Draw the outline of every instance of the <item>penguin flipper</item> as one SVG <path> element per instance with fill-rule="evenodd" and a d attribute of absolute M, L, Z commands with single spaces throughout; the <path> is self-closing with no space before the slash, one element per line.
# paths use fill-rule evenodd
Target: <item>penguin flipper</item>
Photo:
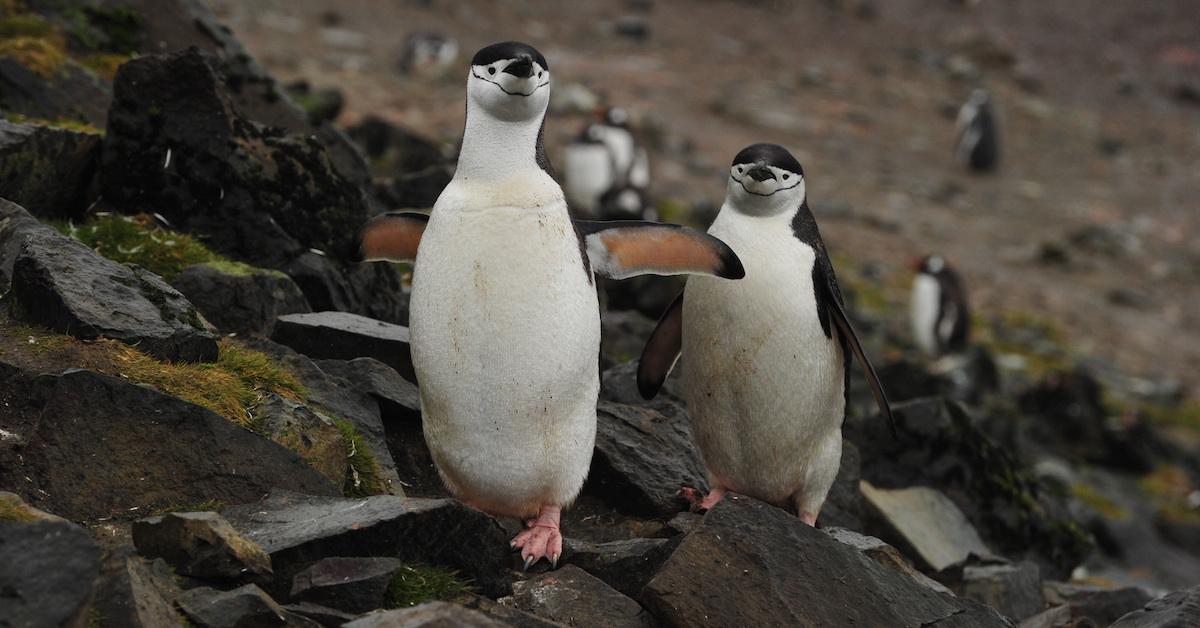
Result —
<path fill-rule="evenodd" d="M 655 329 L 646 343 L 639 361 L 637 376 L 638 391 L 644 399 L 649 400 L 654 398 L 677 363 L 682 347 L 682 306 L 684 293 L 681 291 L 664 312 L 660 318 Z"/>
<path fill-rule="evenodd" d="M 583 237 L 593 271 L 600 276 L 616 279 L 621 279 L 644 274 L 670 275 L 689 274 L 705 274 L 731 279 L 740 279 L 746 275 L 740 260 L 730 247 L 719 239 L 694 229 L 678 225 L 643 221 L 578 221 L 574 223 Z"/>
<path fill-rule="evenodd" d="M 430 215 L 416 212 L 388 212 L 371 219 L 360 232 L 360 250 L 362 261 L 411 261 L 415 260 L 420 240 Z"/>
<path fill-rule="evenodd" d="M 830 284 L 826 282 L 825 286 L 826 296 L 823 300 L 829 318 L 837 329 L 838 333 L 861 366 L 881 413 L 887 418 L 893 437 L 897 436 L 895 422 L 886 394 L 872 365 L 865 353 L 857 336 L 854 331 L 839 299 L 834 297 L 836 293 Z"/>

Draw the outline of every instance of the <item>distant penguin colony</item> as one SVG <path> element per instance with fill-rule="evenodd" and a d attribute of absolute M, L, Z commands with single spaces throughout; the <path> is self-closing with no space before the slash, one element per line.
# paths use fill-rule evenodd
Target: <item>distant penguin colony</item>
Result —
<path fill-rule="evenodd" d="M 1000 153 L 998 123 L 990 94 L 982 89 L 975 89 L 960 109 L 956 124 L 956 134 L 955 157 L 962 165 L 975 172 L 986 172 L 994 170 L 998 165 Z"/>
<path fill-rule="evenodd" d="M 457 170 L 428 216 L 414 213 L 387 213 L 365 225 L 360 241 L 366 259 L 415 260 L 410 307 L 411 355 L 419 384 L 425 439 L 445 486 L 465 503 L 488 513 L 525 518 L 526 529 L 513 539 L 527 566 L 544 557 L 555 564 L 562 553 L 559 513 L 577 497 L 589 469 L 596 433 L 600 328 L 598 296 L 592 273 L 618 279 L 643 274 L 706 274 L 735 280 L 745 275 L 737 255 L 719 239 L 684 227 L 644 222 L 572 222 L 561 187 L 553 180 L 543 144 L 543 130 L 551 83 L 551 69 L 542 54 L 526 43 L 506 42 L 482 48 L 472 59 L 467 78 L 467 116 Z"/>
<path fill-rule="evenodd" d="M 933 357 L 960 352 L 966 349 L 969 335 L 970 315 L 964 286 L 960 277 L 940 255 L 930 255 L 920 259 L 913 265 L 916 272 L 912 287 L 910 301 L 910 319 L 914 341 L 920 350 Z"/>
<path fill-rule="evenodd" d="M 745 280 L 724 283 L 701 277 L 690 278 L 649 339 L 639 363 L 638 386 L 644 398 L 654 397 L 680 356 L 684 355 L 683 386 L 694 436 L 708 474 L 710 492 L 704 497 L 689 486 L 684 494 L 701 509 L 712 508 L 728 490 L 746 494 L 794 512 L 808 525 L 814 525 L 838 471 L 852 356 L 860 362 L 882 413 L 891 421 L 887 399 L 845 313 L 834 270 L 806 199 L 805 175 L 800 164 L 786 149 L 772 144 L 755 144 L 739 152 L 731 165 L 725 202 L 708 232 L 737 250 L 746 272 Z"/>

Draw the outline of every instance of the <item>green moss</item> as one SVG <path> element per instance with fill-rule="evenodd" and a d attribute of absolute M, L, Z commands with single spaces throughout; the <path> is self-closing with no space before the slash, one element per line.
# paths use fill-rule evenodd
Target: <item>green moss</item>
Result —
<path fill-rule="evenodd" d="M 1072 495 L 1095 510 L 1107 519 L 1116 520 L 1128 518 L 1129 512 L 1087 483 L 1074 483 L 1070 488 Z"/>
<path fill-rule="evenodd" d="M 661 221 L 672 223 L 691 223 L 691 212 L 690 208 L 686 203 L 670 198 L 660 198 L 655 207 Z"/>
<path fill-rule="evenodd" d="M 343 492 L 348 497 L 363 497 L 385 493 L 386 488 L 378 461 L 352 423 L 345 419 L 335 417 L 334 422 L 341 432 L 348 451 L 348 467 Z"/>
<path fill-rule="evenodd" d="M 269 274 L 282 276 L 285 274 L 279 271 L 259 268 L 241 262 L 222 259 L 211 261 L 203 264 L 225 274 L 235 276 L 248 276 L 256 274 Z"/>
<path fill-rule="evenodd" d="M 219 511 L 227 506 L 226 502 L 215 499 L 205 501 L 196 503 L 181 503 L 171 504 L 155 510 L 151 513 L 154 517 L 176 512 L 215 512 Z"/>
<path fill-rule="evenodd" d="M 60 128 L 71 131 L 96 135 L 103 135 L 104 131 L 85 121 L 69 118 L 61 117 L 54 120 L 27 116 L 16 112 L 3 112 L 4 118 L 10 122 L 20 124 L 32 124 Z"/>
<path fill-rule="evenodd" d="M 35 521 L 38 519 L 19 505 L 4 500 L 0 500 L 0 522 L 11 522 L 26 523 Z"/>
<path fill-rule="evenodd" d="M 1147 403 L 1140 406 L 1139 410 L 1149 421 L 1162 425 L 1173 425 L 1188 428 L 1195 430 L 1200 430 L 1200 403 L 1190 399 L 1179 404 L 1173 405 Z"/>
<path fill-rule="evenodd" d="M 104 257 L 122 263 L 135 264 L 163 277 L 169 281 L 186 267 L 194 264 L 217 261 L 227 261 L 190 236 L 158 227 L 151 216 L 124 216 L 115 214 L 99 215 L 81 226 L 60 222 L 50 222 L 56 228 L 82 242 Z"/>
<path fill-rule="evenodd" d="M 1163 465 L 1139 479 L 1138 485 L 1154 505 L 1159 517 L 1167 521 L 1192 525 L 1200 525 L 1200 510 L 1189 505 L 1189 496 L 1197 490 L 1187 472 L 1180 467 L 1172 465 Z"/>
<path fill-rule="evenodd" d="M 975 341 L 996 355 L 1018 356 L 1024 364 L 1021 370 L 1033 377 L 1040 377 L 1051 373 L 1071 370 L 1072 359 L 1065 340 L 1065 335 L 1055 321 L 1020 311 L 1007 311 L 988 319 L 977 317 L 972 320 Z"/>
<path fill-rule="evenodd" d="M 469 582 L 459 577 L 456 571 L 420 563 L 403 565 L 394 577 L 389 585 L 385 599 L 386 608 L 405 608 L 431 601 L 452 599 L 470 591 Z"/>
<path fill-rule="evenodd" d="M 133 58 L 131 55 L 124 54 L 104 53 L 98 53 L 84 56 L 78 59 L 78 63 L 82 66 L 90 70 L 97 75 L 109 81 L 114 79 L 119 66 Z"/>
<path fill-rule="evenodd" d="M 0 39 L 0 57 L 6 57 L 11 58 L 43 78 L 48 80 L 54 78 L 61 70 L 68 58 L 61 42 L 53 37 L 39 37 L 19 36 L 10 38 Z"/>
<path fill-rule="evenodd" d="M 123 5 L 114 6 L 72 6 L 62 13 L 62 17 L 68 24 L 66 31 L 76 46 L 86 51 L 101 52 L 129 55 L 138 51 L 141 45 L 143 28 L 142 16 L 135 10 Z"/>
<path fill-rule="evenodd" d="M 10 13 L 6 11 L 6 14 L 0 17 L 0 39 L 8 39 L 20 37 L 45 38 L 55 34 L 55 27 L 47 20 L 38 14 L 14 12 Z"/>

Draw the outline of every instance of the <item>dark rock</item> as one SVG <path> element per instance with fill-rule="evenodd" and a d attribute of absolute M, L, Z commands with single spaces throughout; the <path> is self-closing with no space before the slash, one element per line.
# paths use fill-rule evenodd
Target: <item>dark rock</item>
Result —
<path fill-rule="evenodd" d="M 221 591 L 206 587 L 199 587 L 186 591 L 179 596 L 178 604 L 193 624 L 205 628 L 265 628 L 273 626 L 286 626 L 290 628 L 321 628 L 319 623 L 284 609 L 255 584 L 249 584 L 230 591 Z"/>
<path fill-rule="evenodd" d="M 1110 628 L 1186 628 L 1200 625 L 1200 586 L 1173 592 L 1149 602 L 1140 610 L 1133 611 L 1119 618 Z"/>
<path fill-rule="evenodd" d="M 95 181 L 99 160 L 100 136 L 55 127 L 29 124 L 12 124 L 0 118 L 0 197 L 21 205 L 40 216 L 59 219 L 80 218 L 96 196 Z"/>
<path fill-rule="evenodd" d="M 573 565 L 568 565 L 529 580 L 515 583 L 512 603 L 519 609 L 571 626 L 604 628 L 608 627 L 633 628 L 653 627 L 657 624 L 636 602 L 613 589 L 602 581 Z"/>
<path fill-rule="evenodd" d="M 347 129 L 347 135 L 361 147 L 373 165 L 375 174 L 382 177 L 401 177 L 423 171 L 433 166 L 446 165 L 448 162 L 441 148 L 434 142 L 424 138 L 403 127 L 393 124 L 373 115 L 368 115 L 359 123 Z M 429 205 L 393 205 L 397 207 L 424 207 Z"/>
<path fill-rule="evenodd" d="M 5 520 L 26 522 L 39 521 L 67 521 L 62 518 L 29 505 L 17 494 L 5 491 L 0 491 L 0 513 L 4 513 Z"/>
<path fill-rule="evenodd" d="M 394 575 L 403 565 L 398 559 L 383 557 L 328 557 L 295 574 L 289 598 L 324 605 L 355 614 L 370 612 L 383 606 L 385 594 Z"/>
<path fill-rule="evenodd" d="M 703 519 L 702 513 L 686 511 L 688 512 L 680 512 L 670 519 L 666 527 L 667 532 L 674 534 L 687 534 L 695 530 L 700 524 Z"/>
<path fill-rule="evenodd" d="M 480 613 L 451 603 L 435 601 L 404 609 L 385 611 L 380 611 L 363 616 L 349 623 L 345 624 L 344 628 L 447 628 L 451 627 L 472 628 L 505 628 L 507 624 Z"/>
<path fill-rule="evenodd" d="M 939 395 L 942 391 L 942 380 L 915 362 L 907 360 L 898 360 L 885 363 L 878 367 L 877 374 L 887 393 L 890 402 L 895 403 Z"/>
<path fill-rule="evenodd" d="M 644 590 L 641 601 L 666 626 L 726 625 L 749 626 L 779 625 L 919 627 L 946 626 L 1003 627 L 1009 624 L 994 611 L 977 603 L 933 591 L 904 574 L 878 564 L 854 548 L 841 543 L 782 510 L 742 496 L 730 494 L 708 513 L 699 529 L 687 536 Z"/>
<path fill-rule="evenodd" d="M 379 405 L 372 396 L 361 391 L 348 380 L 323 370 L 312 360 L 283 345 L 264 339 L 251 339 L 246 342 L 246 346 L 266 353 L 296 374 L 307 393 L 308 405 L 313 409 L 331 417 L 339 417 L 347 420 L 352 424 L 368 446 L 378 462 L 389 491 L 394 494 L 402 493 L 394 462 L 389 451 L 387 438 L 381 418 Z"/>
<path fill-rule="evenodd" d="M 675 540 L 660 538 L 635 538 L 602 543 L 593 543 L 566 538 L 561 562 L 577 566 L 624 595 L 635 598 L 675 547 Z"/>
<path fill-rule="evenodd" d="M 361 499 L 346 499 L 309 496 L 285 492 L 274 492 L 261 502 L 232 508 L 223 513 L 240 532 L 260 545 L 270 554 L 278 582 L 287 583 L 302 569 L 324 557 L 387 556 L 409 562 L 420 561 L 461 570 L 482 593 L 496 597 L 507 594 L 511 589 L 507 568 L 510 563 L 507 538 L 495 520 L 456 501 L 378 496 Z"/>
<path fill-rule="evenodd" d="M 1028 618 L 1020 623 L 1019 628 L 1085 628 L 1094 625 L 1086 622 L 1074 623 L 1071 617 L 1070 608 L 1065 605 L 1053 607 Z"/>
<path fill-rule="evenodd" d="M 148 558 L 161 558 L 174 567 L 178 574 L 199 578 L 232 579 L 248 576 L 269 577 L 272 572 L 269 556 L 257 545 L 241 536 L 227 521 L 215 512 L 178 512 L 137 520 L 132 526 L 132 539 L 139 553 Z"/>
<path fill-rule="evenodd" d="M 312 311 L 296 283 L 282 272 L 243 266 L 205 263 L 187 267 L 171 281 L 172 286 L 190 300 L 207 320 L 223 332 L 269 335 L 278 316 Z"/>
<path fill-rule="evenodd" d="M 895 548 L 878 538 L 861 534 L 847 529 L 834 527 L 823 530 L 839 542 L 854 548 L 870 559 L 883 566 L 907 575 L 924 586 L 940 593 L 953 594 L 946 586 L 927 576 L 916 568 Z"/>
<path fill-rule="evenodd" d="M 400 376 L 396 370 L 373 358 L 364 357 L 348 360 L 316 360 L 317 366 L 327 374 L 343 378 L 359 390 L 372 396 L 379 404 L 384 420 L 420 420 L 420 400 L 419 391 L 416 385 Z"/>
<path fill-rule="evenodd" d="M 597 278 L 597 285 L 603 296 L 605 307 L 610 310 L 636 310 L 650 319 L 657 321 L 670 304 L 682 290 L 685 282 L 682 278 L 647 275 L 621 280 Z"/>
<path fill-rule="evenodd" d="M 411 382 L 415 380 L 409 345 L 409 333 L 408 328 L 344 312 L 325 311 L 311 313 L 280 316 L 270 339 L 315 359 L 336 359 L 349 360 L 361 357 L 373 357 L 391 367 Z"/>
<path fill-rule="evenodd" d="M 490 618 L 515 628 L 558 628 L 565 625 L 523 611 L 506 604 L 500 603 L 479 595 L 469 593 L 456 598 L 455 602 L 468 609 L 480 612 Z"/>
<path fill-rule="evenodd" d="M 992 552 L 980 538 L 978 533 L 955 503 L 939 491 L 928 487 L 916 486 L 900 489 L 880 489 L 863 480 L 861 488 L 865 502 L 870 505 L 879 524 L 871 527 L 879 530 L 880 536 L 906 550 L 930 570 L 940 571 L 966 560 L 971 556 L 991 556 Z"/>
<path fill-rule="evenodd" d="M 71 523 L 56 521 L 41 521 L 30 523 L 0 522 L 0 605 L 0 626 L 83 626 L 93 594 L 96 577 L 100 569 L 100 550 L 86 530 Z"/>
<path fill-rule="evenodd" d="M 272 393 L 265 393 L 253 409 L 258 431 L 277 443 L 297 453 L 310 465 L 336 486 L 343 486 L 350 468 L 348 462 L 349 451 L 341 430 L 331 419 L 317 412 L 300 402 Z"/>
<path fill-rule="evenodd" d="M 38 73 L 23 65 L 16 59 L 6 55 L 0 58 L 0 106 L 3 110 L 35 118 L 50 120 L 66 119 L 83 121 L 100 127 L 104 127 L 107 103 L 111 100 L 111 90 L 107 83 L 73 61 L 67 60 L 62 66 L 53 80 L 48 80 Z"/>
<path fill-rule="evenodd" d="M 132 554 L 132 548 L 125 547 L 115 551 L 106 559 L 99 579 L 94 609 L 101 619 L 101 626 L 140 628 L 162 628 L 174 626 L 182 628 L 184 622 L 175 609 L 174 602 L 180 592 L 169 566 L 163 560 L 147 561 Z"/>
<path fill-rule="evenodd" d="M 48 230 L 31 230 L 14 262 L 12 274 L 12 297 L 15 314 L 24 320 L 84 339 L 107 337 L 137 346 L 140 350 L 163 360 L 190 362 L 215 360 L 217 356 L 216 337 L 203 328 L 191 303 L 156 275 L 138 267 L 130 267 L 105 259 L 73 238 Z"/>
<path fill-rule="evenodd" d="M 388 262 L 364 263 L 342 263 L 312 251 L 307 251 L 288 264 L 284 270 L 298 285 L 315 311 L 333 310 L 350 312 L 396 324 L 407 324 L 409 294 L 395 265 Z"/>
<path fill-rule="evenodd" d="M 318 126 L 326 122 L 333 122 L 341 112 L 345 104 L 345 99 L 341 91 L 335 88 L 323 88 L 315 90 L 304 80 L 287 85 L 286 90 L 288 94 L 300 108 L 304 110 L 311 125 Z"/>
<path fill-rule="evenodd" d="M 1125 614 L 1139 609 L 1152 600 L 1153 596 L 1143 589 L 1136 587 L 1127 587 L 1116 589 L 1109 589 L 1096 586 L 1056 582 L 1046 582 L 1043 587 L 1046 602 L 1053 605 L 1061 605 L 1067 609 L 1068 618 L 1076 622 L 1087 620 L 1098 626 L 1107 626 Z"/>
<path fill-rule="evenodd" d="M 116 378 L 85 371 L 69 371 L 61 375 L 30 376 L 14 369 L 0 373 L 0 387 L 10 380 L 28 391 L 30 423 L 17 427 L 7 424 L 9 417 L 0 418 L 0 428 L 21 434 L 26 443 L 13 463 L 0 466 L 0 485 L 28 496 L 35 495 L 50 511 L 77 520 L 128 514 L 140 509 L 216 500 L 234 504 L 254 501 L 274 487 L 334 496 L 341 492 L 294 453 L 203 408 Z"/>
<path fill-rule="evenodd" d="M 630 361 L 613 367 L 604 371 L 601 377 L 600 399 L 621 404 L 647 406 L 665 412 L 671 412 L 673 407 L 677 408 L 685 405 L 680 384 L 680 369 L 678 365 L 673 371 L 654 400 L 644 400 L 637 389 L 636 376 L 638 365 L 637 361 Z"/>
<path fill-rule="evenodd" d="M 0 197 L 0 289 L 6 290 L 11 280 L 13 267 L 25 241 L 34 233 L 53 233 L 52 229 L 38 221 L 23 208 Z"/>
<path fill-rule="evenodd" d="M 379 180 L 376 185 L 376 192 L 389 207 L 421 209 L 431 208 L 453 177 L 455 169 L 452 165 L 444 164 L 429 166 L 421 170 Z"/>
<path fill-rule="evenodd" d="M 635 311 L 613 311 L 603 310 L 601 317 L 601 367 L 603 371 L 613 366 L 638 359 L 645 344 L 656 327 L 655 321 L 646 317 Z"/>
<path fill-rule="evenodd" d="M 682 409 L 672 404 L 660 406 L 663 412 L 656 409 L 602 401 L 598 405 L 598 417 L 595 450 L 584 492 L 600 496 L 613 507 L 627 514 L 655 517 L 669 517 L 686 508 L 686 502 L 680 495 L 680 487 L 686 485 L 706 491 L 705 473 L 692 440 L 687 418 Z"/>
<path fill-rule="evenodd" d="M 1046 489 L 1012 451 L 989 438 L 960 404 L 935 399 L 924 399 L 893 405 L 898 433 L 894 438 L 885 421 L 875 416 L 848 418 L 843 429 L 846 438 L 857 446 L 862 458 L 862 478 L 880 489 L 925 486 L 940 490 L 958 506 L 993 550 L 1005 556 L 1034 559 L 1047 577 L 1065 577 L 1090 550 L 1090 542 L 1079 526 L 1072 520 L 1061 497 Z"/>
<path fill-rule="evenodd" d="M 650 36 L 650 28 L 648 20 L 642 16 L 632 15 L 627 15 L 618 17 L 614 24 L 614 32 L 619 35 L 635 41 L 642 42 L 646 41 Z"/>
<path fill-rule="evenodd" d="M 283 609 L 291 613 L 310 619 L 327 628 L 338 628 L 355 619 L 355 615 L 347 613 L 334 609 L 306 602 L 284 605 Z"/>
<path fill-rule="evenodd" d="M 1041 578 L 1036 564 L 1029 562 L 1012 564 L 966 566 L 963 570 L 963 579 L 959 589 L 960 596 L 978 601 L 992 607 L 1002 614 L 1019 621 L 1039 613 L 1044 607 Z"/>
<path fill-rule="evenodd" d="M 343 260 L 353 257 L 357 248 L 356 233 L 368 216 L 368 204 L 361 190 L 335 170 L 323 145 L 313 137 L 288 136 L 253 123 L 238 111 L 218 70 L 216 58 L 195 48 L 172 54 L 143 56 L 122 65 L 116 76 L 101 169 L 102 190 L 106 200 L 128 213 L 159 212 L 183 231 L 203 234 L 212 249 L 259 266 L 281 268 L 306 249 L 317 248 Z"/>

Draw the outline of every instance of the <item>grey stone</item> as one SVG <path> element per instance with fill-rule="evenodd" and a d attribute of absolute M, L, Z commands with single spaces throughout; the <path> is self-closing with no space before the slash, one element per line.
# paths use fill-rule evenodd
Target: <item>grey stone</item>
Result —
<path fill-rule="evenodd" d="M 1125 614 L 1141 608 L 1154 598 L 1147 590 L 1136 587 L 1125 587 L 1113 589 L 1092 585 L 1058 582 L 1044 582 L 1042 589 L 1045 599 L 1048 604 L 1067 609 L 1067 615 L 1072 620 L 1088 620 L 1099 626 L 1107 626 Z"/>
<path fill-rule="evenodd" d="M 259 546 L 243 537 L 223 518 L 215 512 L 178 512 L 137 520 L 132 526 L 132 539 L 139 553 L 149 558 L 161 558 L 174 567 L 179 574 L 199 578 L 231 579 L 247 576 L 268 577 L 272 572 L 269 556 Z"/>
<path fill-rule="evenodd" d="M 264 628 L 276 626 L 285 626 L 289 628 L 320 628 L 320 624 L 312 620 L 284 609 L 255 584 L 249 584 L 230 591 L 221 591 L 206 587 L 199 587 L 186 591 L 179 596 L 178 605 L 193 624 L 205 628 Z"/>
<path fill-rule="evenodd" d="M 306 602 L 283 605 L 284 610 L 294 614 L 302 616 L 314 621 L 327 628 L 338 628 L 355 619 L 355 615 L 331 608 Z"/>
<path fill-rule="evenodd" d="M 635 597 L 667 558 L 677 543 L 675 539 L 653 538 L 633 538 L 601 543 L 593 543 L 571 539 L 564 539 L 564 551 L 560 562 L 577 566 L 626 596 Z"/>
<path fill-rule="evenodd" d="M 383 557 L 330 557 L 320 560 L 296 574 L 293 579 L 290 598 L 322 605 L 355 614 L 364 613 L 383 607 L 385 594 L 393 577 L 403 564 L 399 559 Z"/>
<path fill-rule="evenodd" d="M 926 487 L 913 487 L 891 490 L 876 488 L 864 479 L 859 486 L 866 501 L 886 523 L 903 545 L 912 549 L 925 566 L 938 572 L 966 559 L 971 555 L 988 556 L 992 554 L 973 527 L 956 505 L 937 490 Z"/>
<path fill-rule="evenodd" d="M 0 603 L 0 626 L 82 626 L 93 595 L 96 577 L 100 569 L 100 550 L 86 530 L 73 524 L 59 521 L 40 521 L 31 523 L 0 522 Z"/>
<path fill-rule="evenodd" d="M 133 549 L 127 546 L 115 551 L 107 558 L 100 576 L 94 609 L 100 618 L 101 626 L 140 628 L 150 628 L 183 627 L 183 619 L 176 610 L 174 603 L 180 592 L 169 566 L 162 560 L 148 561 L 131 554 Z"/>
<path fill-rule="evenodd" d="M 345 312 L 327 311 L 280 316 L 271 337 L 273 341 L 287 346 L 313 359 L 336 359 L 349 360 L 361 357 L 373 357 L 393 368 L 411 382 L 414 378 L 409 345 L 409 333 L 406 327 L 392 324 Z"/>
<path fill-rule="evenodd" d="M 312 409 L 303 403 L 274 393 L 264 393 L 253 409 L 257 431 L 267 436 L 273 441 L 297 453 L 316 470 L 336 486 L 344 486 L 349 472 L 349 450 L 340 428 L 328 417 Z"/>
<path fill-rule="evenodd" d="M 0 119 L 0 197 L 18 204 L 43 217 L 63 219 L 79 217 L 95 195 L 95 181 L 99 161 L 100 135 L 35 124 L 14 124 Z"/>
<path fill-rule="evenodd" d="M 349 382 L 357 389 L 370 395 L 379 403 L 381 412 L 386 419 L 395 418 L 419 420 L 420 410 L 420 394 L 416 385 L 400 376 L 396 370 L 373 358 L 363 357 L 349 360 L 315 360 L 316 365 L 326 373 L 343 379 Z"/>
<path fill-rule="evenodd" d="M 303 294 L 293 280 L 282 272 L 245 266 L 233 267 L 229 265 L 206 263 L 187 267 L 171 281 L 172 286 L 189 299 L 207 320 L 223 332 L 265 335 L 270 333 L 278 316 L 311 311 Z"/>
<path fill-rule="evenodd" d="M 571 564 L 528 580 L 515 583 L 512 602 L 517 608 L 570 626 L 604 628 L 646 628 L 656 625 L 652 618 L 636 602 L 620 593 L 597 578 Z"/>
<path fill-rule="evenodd" d="M 349 623 L 345 624 L 344 628 L 503 628 L 508 625 L 476 611 L 446 602 L 428 602 L 411 608 L 376 612 L 363 616 Z"/>
<path fill-rule="evenodd" d="M 940 582 L 934 580 L 918 570 L 897 550 L 880 539 L 842 528 L 824 528 L 825 532 L 838 541 L 856 549 L 864 555 L 879 564 L 910 576 L 917 582 L 939 593 L 952 594 L 953 592 Z"/>
<path fill-rule="evenodd" d="M 1039 613 L 1044 606 L 1040 573 L 1036 564 L 1029 562 L 1012 564 L 982 565 L 967 566 L 963 570 L 963 579 L 959 588 L 960 595 L 987 604 L 1004 615 L 1019 621 Z"/>
<path fill-rule="evenodd" d="M 1142 609 L 1133 611 L 1119 618 L 1110 628 L 1190 628 L 1200 625 L 1200 585 L 1191 588 L 1173 592 L 1148 602 Z"/>

